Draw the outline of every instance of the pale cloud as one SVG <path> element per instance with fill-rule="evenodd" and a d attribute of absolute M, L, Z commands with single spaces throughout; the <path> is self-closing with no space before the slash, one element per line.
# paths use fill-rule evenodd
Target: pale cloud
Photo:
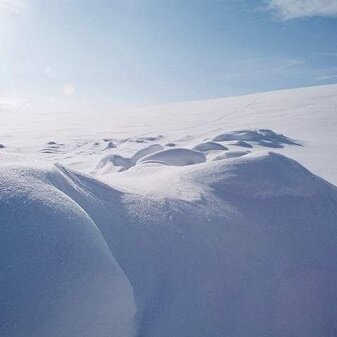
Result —
<path fill-rule="evenodd" d="M 12 13 L 20 13 L 26 10 L 30 7 L 30 2 L 27 0 L 0 0 L 0 11 L 6 11 Z"/>
<path fill-rule="evenodd" d="M 312 17 L 316 16 L 327 17 L 337 17 L 337 0 L 266 0 L 269 9 L 276 13 L 277 17 L 285 20 L 303 17 Z"/>

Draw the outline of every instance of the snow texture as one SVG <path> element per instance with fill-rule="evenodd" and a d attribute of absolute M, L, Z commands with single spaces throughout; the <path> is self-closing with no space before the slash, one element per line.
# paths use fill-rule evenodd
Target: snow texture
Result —
<path fill-rule="evenodd" d="M 196 151 L 187 149 L 179 148 L 173 148 L 175 149 L 170 149 L 154 153 L 141 158 L 138 162 L 143 164 L 150 163 L 157 163 L 166 165 L 179 166 L 183 166 L 197 164 L 206 162 L 206 157 L 203 153 Z"/>
<path fill-rule="evenodd" d="M 226 147 L 218 143 L 209 141 L 207 142 L 201 143 L 193 147 L 193 150 L 204 152 L 212 151 L 213 150 L 217 151 L 218 150 L 229 150 Z"/>
<path fill-rule="evenodd" d="M 83 135 L 74 129 L 58 131 L 54 121 L 38 135 L 27 125 L 24 145 L 12 140 L 20 126 L 4 120 L 1 127 L 1 142 L 7 145 L 0 151 L 0 337 L 32 336 L 37 337 L 206 337 L 239 337 L 334 336 L 337 330 L 337 269 L 336 265 L 337 253 L 337 178 L 335 148 L 337 142 L 336 117 L 336 86 L 320 87 L 252 95 L 246 97 L 177 104 L 144 112 L 143 126 L 131 125 L 133 111 L 123 121 L 113 120 L 118 129 L 112 128 L 106 117 L 81 119 Z M 101 125 L 110 125 L 111 130 L 103 134 Z M 159 110 L 163 120 L 157 119 Z"/>

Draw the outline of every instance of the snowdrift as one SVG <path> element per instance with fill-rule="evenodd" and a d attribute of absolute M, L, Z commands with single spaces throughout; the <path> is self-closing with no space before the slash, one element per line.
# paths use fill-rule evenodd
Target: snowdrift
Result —
<path fill-rule="evenodd" d="M 225 150 L 229 150 L 226 147 L 218 143 L 210 141 L 202 143 L 201 143 L 193 147 L 193 150 L 204 152 L 212 151 Z"/>
<path fill-rule="evenodd" d="M 76 203 L 52 184 L 50 179 L 54 180 L 53 173 L 41 170 L 8 166 L 0 168 L 0 302 L 0 333 L 1 337 L 31 336 L 38 337 L 53 336 L 58 337 L 91 336 L 131 336 L 135 311 L 133 291 L 127 278 L 116 262 L 99 230 L 85 211 Z"/>
<path fill-rule="evenodd" d="M 1 336 L 11 337 L 27 335 L 27 331 L 34 336 L 102 336 L 193 337 L 328 336 L 337 330 L 335 315 L 337 311 L 337 244 L 337 188 L 311 173 L 295 161 L 276 153 L 250 154 L 237 158 L 186 165 L 185 154 L 201 158 L 202 152 L 172 149 L 144 157 L 139 161 L 167 161 L 167 165 L 138 165 L 118 175 L 118 179 L 102 176 L 108 184 L 58 165 L 50 171 L 4 166 L 0 172 L 1 201 L 0 290 Z M 132 182 L 138 179 L 144 180 L 144 190 L 149 183 L 162 192 L 161 197 L 133 191 Z M 184 199 L 182 191 L 196 191 L 198 198 Z M 127 187 L 117 186 L 119 182 L 130 181 Z M 164 188 L 170 184 L 170 194 Z"/>
<path fill-rule="evenodd" d="M 250 153 L 250 151 L 245 151 L 240 150 L 236 151 L 228 151 L 216 156 L 216 157 L 213 158 L 213 161 L 221 160 L 225 159 L 241 157 Z"/>
<path fill-rule="evenodd" d="M 128 169 L 136 164 L 140 159 L 149 155 L 163 150 L 162 146 L 158 144 L 153 144 L 142 149 L 136 152 L 132 157 L 128 158 L 122 156 L 117 154 L 110 154 L 102 158 L 99 162 L 96 167 L 101 172 L 107 172 L 115 167 L 119 167 L 119 171 L 123 171 Z"/>
<path fill-rule="evenodd" d="M 173 148 L 175 149 L 170 149 L 154 153 L 141 158 L 138 162 L 143 164 L 150 163 L 155 163 L 167 165 L 178 166 L 186 166 L 206 162 L 207 158 L 202 152 L 197 151 L 183 148 Z"/>
<path fill-rule="evenodd" d="M 285 136 L 281 134 L 275 133 L 274 131 L 267 129 L 263 129 L 251 130 L 247 129 L 245 130 L 241 130 L 230 132 L 226 132 L 218 135 L 213 138 L 213 141 L 217 142 L 222 141 L 233 141 L 244 142 L 245 146 L 250 143 L 245 143 L 249 141 L 263 146 L 275 148 L 282 147 L 286 144 L 291 145 L 299 145 L 299 144 Z"/>

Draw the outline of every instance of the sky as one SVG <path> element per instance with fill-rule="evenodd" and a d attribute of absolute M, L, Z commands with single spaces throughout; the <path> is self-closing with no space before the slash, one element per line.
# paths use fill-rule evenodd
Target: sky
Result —
<path fill-rule="evenodd" d="M 337 0 L 126 0 L 0 0 L 0 112 L 10 108 L 53 111 L 92 110 L 107 109 L 120 106 L 142 106 L 222 97 L 289 88 L 337 83 Z"/>

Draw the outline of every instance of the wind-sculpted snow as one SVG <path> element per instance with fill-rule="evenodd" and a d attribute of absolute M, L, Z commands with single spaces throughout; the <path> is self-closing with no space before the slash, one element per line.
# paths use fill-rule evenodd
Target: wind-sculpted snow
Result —
<path fill-rule="evenodd" d="M 179 166 L 184 166 L 196 164 L 206 162 L 207 158 L 204 154 L 198 151 L 191 150 L 182 148 L 173 148 L 175 149 L 170 149 L 154 153 L 144 157 L 139 160 L 138 163 L 146 164 L 147 163 L 157 163 L 166 165 Z"/>
<path fill-rule="evenodd" d="M 239 151 L 228 151 L 216 156 L 216 157 L 213 158 L 213 161 L 221 160 L 225 159 L 241 157 L 250 153 L 250 151 L 243 151 L 237 150 Z"/>
<path fill-rule="evenodd" d="M 36 132 L 37 122 L 48 122 L 26 116 L 21 125 L 11 125 L 3 119 L 1 125 L 0 180 L 0 337 L 38 337 L 173 337 L 282 337 L 299 336 L 311 337 L 336 335 L 337 289 L 337 188 L 304 168 L 301 164 L 336 184 L 336 85 L 207 101 L 185 103 L 143 110 L 132 117 L 128 111 L 124 121 L 111 120 L 111 114 L 76 117 L 74 123 L 62 121 L 62 131 L 46 125 Z M 16 135 L 23 130 L 22 142 Z M 279 153 L 265 153 L 271 149 Z"/>
<path fill-rule="evenodd" d="M 337 329 L 334 313 L 337 309 L 337 248 L 336 243 L 337 189 L 311 173 L 295 161 L 273 152 L 237 158 L 185 166 L 138 165 L 122 173 L 100 176 L 110 185 L 58 165 L 51 171 L 12 167 L 3 167 L 0 174 L 1 194 L 1 273 L 0 290 L 1 336 L 12 337 L 27 335 L 27 330 L 34 336 L 145 336 L 182 337 L 227 336 L 231 337 L 262 336 L 327 336 Z M 193 190 L 200 197 L 185 199 L 183 193 Z M 144 194 L 137 184 L 137 178 L 143 181 Z M 162 193 L 144 193 L 149 187 Z"/>
<path fill-rule="evenodd" d="M 53 336 L 58 337 L 96 336 L 103 337 L 119 336 L 124 337 L 132 335 L 133 323 L 135 309 L 132 289 L 128 280 L 114 259 L 102 235 L 88 214 L 76 203 L 52 184 L 55 174 L 41 170 L 7 166 L 0 169 L 0 336 L 5 337 L 32 336 L 37 337 Z"/>
<path fill-rule="evenodd" d="M 193 147 L 193 150 L 204 152 L 213 151 L 224 150 L 228 150 L 226 147 L 218 143 L 209 141 L 207 142 L 201 143 Z"/>
<path fill-rule="evenodd" d="M 253 148 L 253 146 L 251 144 L 244 141 L 237 141 L 229 145 L 231 145 L 247 148 Z"/>
<path fill-rule="evenodd" d="M 268 129 L 260 129 L 256 130 L 240 130 L 231 132 L 227 132 L 219 135 L 213 138 L 213 141 L 217 142 L 222 141 L 234 141 L 232 140 L 242 141 L 246 142 L 245 146 L 247 147 L 248 141 L 250 141 L 266 147 L 277 148 L 285 147 L 283 145 L 299 145 L 298 143 L 281 134 L 278 134 Z"/>
<path fill-rule="evenodd" d="M 133 166 L 142 158 L 153 153 L 163 150 L 162 146 L 158 144 L 153 144 L 142 149 L 136 152 L 132 157 L 128 158 L 122 156 L 117 154 L 111 154 L 106 156 L 101 159 L 97 165 L 97 169 L 104 172 L 108 172 L 112 168 L 119 167 L 119 171 L 123 171 L 128 169 Z"/>

